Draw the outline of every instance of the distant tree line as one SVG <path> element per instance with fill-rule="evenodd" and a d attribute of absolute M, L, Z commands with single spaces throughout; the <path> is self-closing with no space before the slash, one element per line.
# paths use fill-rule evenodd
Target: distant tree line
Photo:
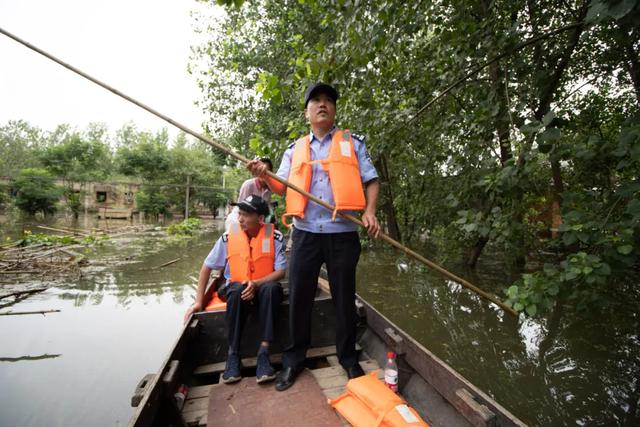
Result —
<path fill-rule="evenodd" d="M 226 189 L 223 189 L 223 170 L 227 160 L 213 152 L 210 148 L 189 139 L 181 133 L 171 142 L 166 129 L 156 132 L 140 131 L 132 124 L 127 124 L 115 132 L 115 137 L 111 137 L 105 124 L 90 124 L 85 130 L 77 130 L 62 124 L 52 131 L 45 131 L 24 121 L 10 121 L 0 128 L 0 176 L 12 178 L 11 186 L 15 205 L 22 211 L 30 215 L 41 213 L 46 215 L 56 213 L 59 197 L 64 197 L 68 208 L 77 215 L 82 209 L 82 197 L 72 187 L 73 182 L 100 181 L 128 181 L 142 184 L 141 190 L 135 195 L 139 210 L 154 216 L 185 209 L 185 190 L 188 182 L 190 189 L 191 213 L 196 203 L 202 203 L 214 212 L 233 197 L 243 177 L 242 173 L 229 168 L 226 177 Z M 0 209 L 11 202 L 9 187 L 0 192 Z M 54 183 L 61 179 L 64 184 L 60 187 Z"/>

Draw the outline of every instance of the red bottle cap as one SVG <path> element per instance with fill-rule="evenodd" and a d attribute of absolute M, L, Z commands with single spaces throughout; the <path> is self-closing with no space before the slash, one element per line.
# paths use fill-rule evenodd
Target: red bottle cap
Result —
<path fill-rule="evenodd" d="M 394 352 L 388 352 L 387 354 L 387 358 L 390 359 L 395 358 L 395 356 L 396 356 Z"/>

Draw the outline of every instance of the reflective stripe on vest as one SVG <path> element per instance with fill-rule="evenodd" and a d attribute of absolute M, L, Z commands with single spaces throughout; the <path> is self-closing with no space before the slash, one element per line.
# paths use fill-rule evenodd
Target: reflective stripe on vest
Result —
<path fill-rule="evenodd" d="M 335 208 L 332 219 L 334 220 L 338 211 L 349 210 L 361 210 L 365 208 L 366 204 L 359 168 L 358 161 L 350 130 L 337 130 L 332 139 L 328 155 L 326 159 L 311 161 L 310 135 L 307 135 L 296 142 L 293 149 L 290 171 L 288 181 L 308 192 L 311 185 L 313 163 L 319 163 L 328 174 L 334 200 Z M 285 216 L 296 216 L 303 219 L 308 199 L 291 188 L 287 188 L 286 195 L 286 208 L 285 213 L 282 217 L 282 222 L 286 225 Z"/>
<path fill-rule="evenodd" d="M 263 224 L 260 229 L 257 236 L 250 240 L 246 233 L 241 229 L 238 223 L 233 223 L 230 228 L 228 236 L 227 247 L 227 260 L 229 264 L 230 272 L 230 280 L 233 282 L 243 282 L 247 280 L 257 280 L 273 272 L 275 259 L 274 230 L 273 224 Z"/>

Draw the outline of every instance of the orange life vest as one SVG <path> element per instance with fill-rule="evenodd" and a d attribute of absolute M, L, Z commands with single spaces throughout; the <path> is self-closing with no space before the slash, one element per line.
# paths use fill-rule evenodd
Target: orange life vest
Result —
<path fill-rule="evenodd" d="M 250 240 L 246 233 L 243 231 L 238 223 L 233 223 L 230 228 L 228 235 L 227 248 L 227 260 L 230 270 L 230 278 L 231 282 L 243 282 L 247 280 L 254 280 L 259 279 L 273 272 L 274 270 L 275 251 L 274 240 L 274 228 L 273 224 L 263 224 L 260 229 L 257 236 Z"/>
<path fill-rule="evenodd" d="M 328 174 L 335 205 L 333 216 L 334 221 L 338 211 L 347 210 L 361 210 L 365 208 L 366 204 L 359 168 L 358 161 L 350 130 L 337 130 L 332 139 L 327 159 L 311 161 L 310 135 L 308 135 L 296 141 L 293 150 L 288 181 L 308 192 L 311 186 L 313 163 L 319 163 Z M 296 216 L 304 219 L 304 212 L 308 201 L 306 197 L 288 187 L 286 191 L 286 209 L 281 221 L 286 225 L 285 216 Z"/>
<path fill-rule="evenodd" d="M 218 292 L 214 292 L 210 300 L 205 309 L 205 311 L 212 311 L 216 310 L 225 309 L 226 307 L 226 302 L 221 300 L 218 294 Z"/>
<path fill-rule="evenodd" d="M 346 386 L 346 392 L 334 399 L 329 399 L 328 403 L 336 409 L 353 427 L 429 427 L 428 423 L 423 420 L 418 413 L 401 398 L 384 385 L 377 377 L 377 373 L 373 372 L 371 374 L 349 380 Z"/>

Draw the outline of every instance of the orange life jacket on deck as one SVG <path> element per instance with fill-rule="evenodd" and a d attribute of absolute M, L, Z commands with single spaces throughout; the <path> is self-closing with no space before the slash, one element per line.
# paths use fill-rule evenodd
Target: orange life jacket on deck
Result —
<path fill-rule="evenodd" d="M 243 282 L 247 280 L 257 280 L 273 272 L 274 270 L 275 253 L 274 238 L 274 228 L 273 224 L 263 224 L 260 229 L 257 236 L 250 240 L 246 233 L 243 231 L 238 223 L 233 223 L 228 233 L 227 250 L 227 260 L 230 270 L 230 278 L 231 282 Z"/>
<path fill-rule="evenodd" d="M 293 150 L 288 181 L 308 192 L 311 185 L 313 163 L 319 163 L 328 174 L 335 205 L 333 216 L 334 221 L 338 211 L 347 210 L 361 210 L 365 208 L 366 204 L 358 163 L 350 130 L 337 130 L 332 139 L 327 159 L 311 161 L 310 135 L 308 135 L 296 141 Z M 288 187 L 286 193 L 286 209 L 281 221 L 286 225 L 285 216 L 296 216 L 304 219 L 304 212 L 308 201 L 306 197 Z"/>
<path fill-rule="evenodd" d="M 412 407 L 408 406 L 406 402 L 383 384 L 377 377 L 377 373 L 373 372 L 370 374 L 349 380 L 346 386 L 346 392 L 334 399 L 329 399 L 328 403 L 333 406 L 353 427 L 430 427 Z"/>

